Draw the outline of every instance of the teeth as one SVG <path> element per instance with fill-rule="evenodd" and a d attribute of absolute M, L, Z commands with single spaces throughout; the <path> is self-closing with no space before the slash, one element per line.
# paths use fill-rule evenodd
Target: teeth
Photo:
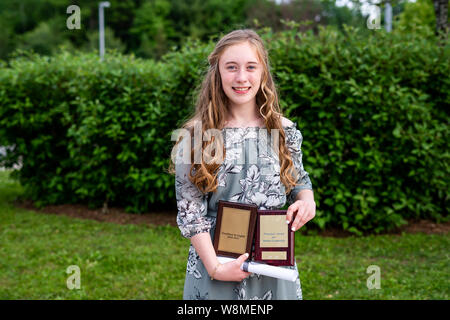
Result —
<path fill-rule="evenodd" d="M 251 87 L 234 87 L 235 89 L 240 90 L 246 90 L 250 88 Z"/>

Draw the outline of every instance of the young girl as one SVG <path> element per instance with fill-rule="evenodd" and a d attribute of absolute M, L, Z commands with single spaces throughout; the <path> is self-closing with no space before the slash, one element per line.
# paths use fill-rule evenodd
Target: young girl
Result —
<path fill-rule="evenodd" d="M 197 101 L 195 114 L 183 126 L 184 131 L 190 134 L 187 138 L 191 144 L 181 143 L 185 136 L 175 144 L 173 152 L 175 163 L 177 205 L 178 209 L 177 222 L 183 236 L 191 240 L 189 251 L 183 299 L 302 299 L 300 279 L 294 282 L 249 273 L 241 270 L 240 265 L 249 257 L 246 253 L 234 261 L 223 264 L 219 263 L 213 247 L 214 234 L 218 201 L 223 200 L 257 205 L 259 209 L 281 209 L 286 203 L 290 204 L 286 217 L 287 223 L 293 219 L 293 231 L 297 230 L 315 216 L 316 207 L 310 179 L 303 167 L 301 150 L 302 136 L 295 123 L 281 116 L 276 89 L 271 75 L 267 52 L 260 37 L 251 29 L 233 31 L 222 38 L 209 56 L 209 69 L 202 84 Z M 261 148 L 262 130 L 270 133 L 272 129 L 278 129 L 279 135 L 278 151 L 271 147 Z M 222 135 L 206 139 L 205 134 L 215 129 Z M 205 161 L 203 156 L 209 153 L 213 159 L 219 158 L 223 161 Z M 222 146 L 211 153 L 211 142 Z M 297 264 L 285 268 L 297 269 Z M 196 155 L 196 150 L 200 152 L 201 158 Z"/>

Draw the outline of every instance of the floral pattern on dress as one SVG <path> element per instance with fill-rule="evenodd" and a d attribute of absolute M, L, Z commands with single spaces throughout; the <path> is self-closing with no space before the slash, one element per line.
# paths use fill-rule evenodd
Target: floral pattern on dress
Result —
<path fill-rule="evenodd" d="M 301 146 L 303 139 L 301 132 L 294 126 L 290 126 L 286 128 L 286 144 L 291 154 L 294 166 L 298 173 L 297 185 L 291 190 L 287 197 L 287 202 L 290 204 L 294 202 L 298 193 L 299 192 L 304 189 L 308 189 L 312 190 L 312 184 L 309 177 L 308 173 L 305 171 L 302 160 L 302 155 Z"/>
<path fill-rule="evenodd" d="M 188 176 L 191 169 L 191 164 L 184 164 L 179 160 L 182 158 L 183 152 L 182 144 L 181 144 L 177 151 L 177 161 L 175 166 L 176 172 L 175 182 L 177 206 L 178 212 L 176 220 L 182 235 L 188 239 L 198 233 L 207 232 L 211 229 L 212 225 L 215 221 L 214 217 L 207 216 L 207 205 L 208 195 L 204 194 L 190 181 Z"/>
<path fill-rule="evenodd" d="M 238 284 L 234 290 L 237 296 L 237 300 L 272 300 L 273 293 L 270 289 L 266 291 L 260 296 L 255 295 L 251 297 L 247 297 L 247 292 L 246 288 L 247 284 L 247 279 L 245 279 L 239 284 Z"/>
<path fill-rule="evenodd" d="M 225 147 L 227 150 L 237 144 L 239 144 L 243 141 L 247 139 L 257 139 L 258 137 L 258 132 L 255 127 L 249 127 L 247 128 L 231 128 L 234 130 L 227 130 L 227 128 L 226 127 L 223 131 L 224 133 Z"/>
<path fill-rule="evenodd" d="M 194 278 L 198 279 L 202 278 L 202 274 L 201 273 L 197 268 L 197 263 L 199 260 L 199 256 L 196 251 L 194 247 L 191 245 L 189 249 L 189 253 L 187 265 L 187 273 L 192 275 Z"/>
<path fill-rule="evenodd" d="M 283 205 L 283 200 L 285 200 L 285 196 L 281 193 L 280 187 L 279 172 L 275 172 L 270 176 L 266 176 L 264 181 L 261 178 L 261 173 L 259 167 L 255 165 L 251 165 L 246 171 L 246 178 L 238 180 L 241 186 L 241 191 L 233 195 L 229 200 L 232 201 L 253 204 L 257 205 L 261 209 L 268 209 L 277 208 Z"/>
<path fill-rule="evenodd" d="M 205 295 L 201 295 L 200 290 L 196 287 L 193 288 L 197 291 L 193 297 L 191 296 L 192 299 L 190 300 L 209 300 L 209 293 L 207 292 L 206 291 Z"/>
<path fill-rule="evenodd" d="M 299 277 L 297 277 L 296 281 L 295 281 L 297 289 L 296 291 L 296 295 L 298 300 L 303 300 L 302 293 L 302 291 Z"/>
<path fill-rule="evenodd" d="M 307 172 L 303 169 L 301 146 L 303 137 L 295 124 L 284 128 L 286 135 L 286 145 L 291 154 L 294 165 L 299 173 L 296 187 L 287 195 L 280 179 L 280 168 L 278 156 L 271 148 L 261 147 L 254 142 L 268 143 L 260 134 L 260 128 L 231 128 L 223 130 L 226 152 L 224 162 L 219 168 L 217 193 L 202 194 L 197 187 L 192 184 L 188 177 L 190 170 L 190 164 L 176 164 L 176 195 L 178 212 L 176 220 L 182 235 L 187 238 L 202 232 L 214 232 L 216 220 L 214 210 L 217 206 L 217 200 L 234 201 L 255 204 L 260 209 L 278 209 L 295 201 L 296 194 L 303 189 L 312 189 L 312 185 Z M 253 274 L 230 289 L 229 282 L 211 280 L 197 252 L 191 243 L 189 250 L 186 272 L 185 287 L 183 295 L 184 299 L 237 299 L 244 300 L 251 299 L 255 300 L 272 299 L 302 299 L 302 290 L 299 276 L 294 282 L 287 282 L 282 285 L 283 290 L 272 290 L 270 284 L 275 280 L 264 276 Z M 252 156 L 256 157 L 258 163 L 252 163 L 248 160 Z M 182 152 L 180 147 L 176 156 L 181 158 Z M 297 270 L 297 265 L 290 267 L 284 267 Z M 287 281 L 278 279 L 275 281 Z"/>
<path fill-rule="evenodd" d="M 226 187 L 226 181 L 228 174 L 238 174 L 242 170 L 242 166 L 235 165 L 231 163 L 227 163 L 224 168 L 224 169 L 221 170 L 218 176 L 218 186 L 222 187 Z"/>

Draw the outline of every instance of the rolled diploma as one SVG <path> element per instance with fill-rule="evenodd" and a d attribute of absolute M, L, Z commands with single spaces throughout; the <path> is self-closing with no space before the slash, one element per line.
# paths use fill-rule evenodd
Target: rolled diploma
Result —
<path fill-rule="evenodd" d="M 244 262 L 240 268 L 245 271 L 262 275 L 276 278 L 295 282 L 298 276 L 297 270 L 283 268 L 262 263 L 252 262 Z M 231 261 L 235 261 L 237 259 L 226 257 L 218 256 L 218 261 L 223 264 Z"/>

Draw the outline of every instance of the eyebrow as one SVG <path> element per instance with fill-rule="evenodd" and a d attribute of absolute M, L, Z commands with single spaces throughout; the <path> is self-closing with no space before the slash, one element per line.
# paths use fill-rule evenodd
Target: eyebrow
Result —
<path fill-rule="evenodd" d="M 232 63 L 239 64 L 237 62 L 233 61 L 229 61 L 228 63 L 227 61 L 225 65 L 232 64 Z M 246 63 L 248 64 L 258 64 L 258 62 L 250 61 L 248 62 Z"/>

